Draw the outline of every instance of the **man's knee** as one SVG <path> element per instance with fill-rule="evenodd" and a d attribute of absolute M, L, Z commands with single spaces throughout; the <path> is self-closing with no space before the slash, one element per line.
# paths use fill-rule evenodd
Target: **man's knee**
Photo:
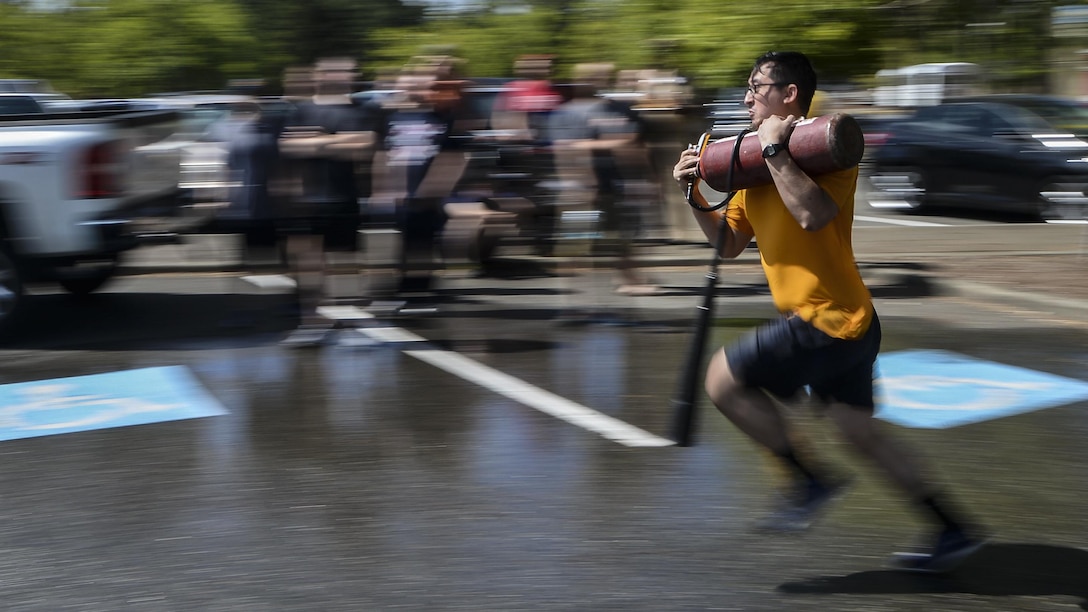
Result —
<path fill-rule="evenodd" d="M 738 391 L 739 385 L 729 365 L 724 349 L 718 349 L 712 356 L 707 368 L 704 384 L 706 392 L 714 403 L 720 408 L 728 403 L 727 398 Z"/>

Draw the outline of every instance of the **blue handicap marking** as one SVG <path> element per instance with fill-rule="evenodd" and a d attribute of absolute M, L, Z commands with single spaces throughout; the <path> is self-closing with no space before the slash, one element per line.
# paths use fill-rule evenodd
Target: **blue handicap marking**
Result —
<path fill-rule="evenodd" d="M 903 426 L 921 428 L 946 428 L 1074 403 L 1088 399 L 1088 383 L 1078 380 L 1018 367 L 970 358 L 956 353 L 934 350 L 910 350 L 882 354 L 877 360 L 877 417 Z"/>
<path fill-rule="evenodd" d="M 0 385 L 0 440 L 6 440 L 177 420 L 224 415 L 227 411 L 204 388 L 188 369 L 182 366 L 167 366 L 115 372 L 103 374 L 15 383 Z"/>

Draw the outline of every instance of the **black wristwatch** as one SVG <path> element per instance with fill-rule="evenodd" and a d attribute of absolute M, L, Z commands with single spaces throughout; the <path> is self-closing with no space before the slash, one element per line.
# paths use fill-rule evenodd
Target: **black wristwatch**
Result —
<path fill-rule="evenodd" d="M 762 156 L 764 159 L 774 157 L 782 151 L 787 149 L 787 146 L 784 142 L 779 144 L 770 144 L 763 148 L 762 152 Z"/>

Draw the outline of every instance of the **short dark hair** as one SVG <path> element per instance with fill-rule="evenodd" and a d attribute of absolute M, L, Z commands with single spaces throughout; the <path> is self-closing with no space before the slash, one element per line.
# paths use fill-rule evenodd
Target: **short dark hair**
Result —
<path fill-rule="evenodd" d="M 760 56 L 755 62 L 753 71 L 757 70 L 765 64 L 772 64 L 768 75 L 775 82 L 797 85 L 800 104 L 804 113 L 808 114 L 817 86 L 817 78 L 815 70 L 807 57 L 803 53 L 794 51 L 770 51 Z"/>

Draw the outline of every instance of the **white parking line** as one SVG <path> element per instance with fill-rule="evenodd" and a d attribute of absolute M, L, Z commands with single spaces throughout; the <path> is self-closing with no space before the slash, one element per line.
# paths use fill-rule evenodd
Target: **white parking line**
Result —
<path fill-rule="evenodd" d="M 471 382 L 544 413 L 555 417 L 628 447 L 662 447 L 675 445 L 674 441 L 654 435 L 627 423 L 537 387 L 457 353 L 451 351 L 432 349 L 404 349 L 406 354 L 465 380 Z M 359 328 L 360 333 L 379 341 L 396 343 L 401 342 L 412 343 L 425 342 L 424 338 L 402 329 L 394 327 Z"/>
<path fill-rule="evenodd" d="M 348 305 L 329 305 L 317 307 L 317 311 L 318 315 L 328 319 L 345 321 L 358 320 L 373 319 L 374 315 L 357 307 Z"/>
<path fill-rule="evenodd" d="M 356 330 L 373 339 L 381 342 L 392 343 L 426 342 L 426 339 L 407 331 L 397 327 L 379 327 L 375 328 L 367 328 Z"/>
<path fill-rule="evenodd" d="M 242 280 L 251 284 L 261 289 L 292 289 L 296 287 L 296 283 L 293 278 L 285 275 L 274 274 L 272 275 L 249 275 L 241 277 Z"/>
<path fill-rule="evenodd" d="M 950 227 L 950 225 L 938 223 L 881 217 L 875 217 L 855 215 L 853 219 L 857 220 L 895 225 L 918 227 Z"/>

